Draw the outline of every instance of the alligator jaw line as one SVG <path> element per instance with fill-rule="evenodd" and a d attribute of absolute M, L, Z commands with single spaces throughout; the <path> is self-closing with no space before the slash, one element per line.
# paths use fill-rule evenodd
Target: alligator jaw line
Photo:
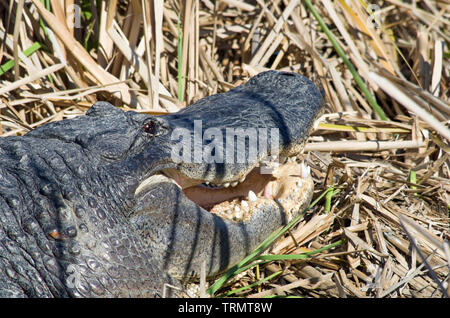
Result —
<path fill-rule="evenodd" d="M 136 195 L 148 188 L 162 182 L 170 182 L 176 184 L 188 198 L 199 206 L 219 216 L 236 221 L 248 220 L 251 216 L 253 209 L 261 204 L 272 205 L 280 205 L 290 214 L 295 212 L 298 207 L 302 206 L 304 201 L 308 200 L 308 196 L 312 191 L 313 185 L 309 166 L 295 156 L 290 158 L 281 158 L 281 163 L 278 167 L 273 169 L 272 174 L 260 174 L 260 167 L 255 168 L 242 177 L 235 181 L 212 185 L 201 180 L 193 180 L 183 176 L 176 169 L 168 169 L 147 178 L 139 185 L 135 192 Z"/>

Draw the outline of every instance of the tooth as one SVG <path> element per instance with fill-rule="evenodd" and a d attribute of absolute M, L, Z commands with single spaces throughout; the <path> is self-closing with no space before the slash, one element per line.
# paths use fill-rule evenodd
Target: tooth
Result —
<path fill-rule="evenodd" d="M 296 185 L 297 183 L 297 187 L 299 187 L 299 188 L 303 186 L 301 185 L 303 185 L 301 180 L 299 179 L 298 178 Z"/>
<path fill-rule="evenodd" d="M 322 119 L 322 117 L 318 118 L 313 124 L 313 129 L 316 130 L 317 130 L 318 127 Z"/>
<path fill-rule="evenodd" d="M 244 176 L 240 178 L 239 181 L 240 183 L 241 181 L 241 183 L 245 181 L 246 177 L 247 176 Z"/>
<path fill-rule="evenodd" d="M 238 181 L 235 181 L 230 184 L 232 187 L 236 187 L 238 185 Z"/>
<path fill-rule="evenodd" d="M 248 210 L 249 208 L 249 207 L 248 203 L 244 200 L 242 200 L 241 203 L 241 205 L 244 210 Z"/>
<path fill-rule="evenodd" d="M 209 182 L 205 182 L 206 185 L 209 185 L 211 183 Z"/>
<path fill-rule="evenodd" d="M 228 183 L 224 183 L 223 185 L 226 189 L 227 188 L 230 186 L 230 183 L 226 182 Z"/>
<path fill-rule="evenodd" d="M 240 212 L 240 208 L 237 204 L 234 208 L 234 210 L 236 213 Z"/>
<path fill-rule="evenodd" d="M 290 157 L 291 162 L 296 162 L 297 157 L 295 156 L 291 156 L 293 157 Z"/>
<path fill-rule="evenodd" d="M 272 182 L 270 182 L 265 186 L 264 191 L 264 197 L 271 199 L 272 199 L 273 193 L 273 186 Z"/>
<path fill-rule="evenodd" d="M 289 159 L 287 157 L 281 156 L 279 158 L 280 163 L 284 164 Z"/>
<path fill-rule="evenodd" d="M 251 190 L 248 193 L 248 197 L 249 201 L 254 202 L 258 201 L 257 200 L 257 197 L 255 193 Z"/>
<path fill-rule="evenodd" d="M 303 179 L 307 178 L 309 176 L 310 172 L 310 167 L 306 164 L 303 162 L 301 164 L 301 175 Z"/>

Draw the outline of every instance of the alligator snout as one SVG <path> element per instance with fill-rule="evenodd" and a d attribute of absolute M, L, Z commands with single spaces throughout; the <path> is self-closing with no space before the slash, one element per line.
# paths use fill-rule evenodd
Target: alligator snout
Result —
<path fill-rule="evenodd" d="M 170 128 L 164 140 L 169 144 L 170 154 L 164 167 L 154 172 L 137 190 L 141 201 L 147 191 L 155 191 L 158 184 L 170 187 L 176 194 L 177 205 L 166 211 L 157 211 L 173 221 L 168 224 L 167 232 L 172 236 L 163 235 L 164 231 L 159 231 L 157 236 L 163 236 L 161 242 L 169 242 L 169 248 L 163 258 L 171 275 L 189 274 L 195 276 L 199 271 L 201 261 L 206 261 L 209 275 L 213 275 L 228 268 L 252 250 L 264 238 L 307 206 L 311 199 L 314 187 L 309 168 L 302 159 L 303 147 L 322 108 L 322 97 L 313 83 L 304 77 L 294 73 L 269 71 L 255 76 L 246 83 L 227 92 L 205 98 L 177 113 L 160 117 Z M 212 242 L 217 248 L 212 249 L 206 242 Z M 142 209 L 139 223 L 142 229 Z M 186 256 L 186 248 L 190 251 Z"/>

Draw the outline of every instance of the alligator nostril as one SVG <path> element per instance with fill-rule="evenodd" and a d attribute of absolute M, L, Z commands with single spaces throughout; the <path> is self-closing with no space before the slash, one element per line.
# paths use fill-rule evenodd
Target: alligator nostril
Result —
<path fill-rule="evenodd" d="M 297 75 L 296 74 L 292 72 L 289 72 L 283 71 L 279 73 L 282 75 L 289 76 L 293 77 Z"/>

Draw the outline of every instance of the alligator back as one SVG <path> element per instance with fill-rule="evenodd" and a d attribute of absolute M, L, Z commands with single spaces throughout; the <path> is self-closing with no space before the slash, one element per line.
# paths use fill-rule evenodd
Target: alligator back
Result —
<path fill-rule="evenodd" d="M 0 297 L 63 297 L 74 296 L 83 297 L 108 296 L 156 296 L 163 288 L 163 282 L 171 282 L 170 278 L 161 273 L 159 264 L 152 258 L 151 250 L 145 247 L 124 217 L 121 208 L 126 202 L 116 201 L 125 190 L 123 181 L 110 182 L 111 174 L 103 173 L 95 158 L 88 155 L 80 146 L 55 139 L 44 140 L 32 137 L 10 137 L 0 139 Z"/>

